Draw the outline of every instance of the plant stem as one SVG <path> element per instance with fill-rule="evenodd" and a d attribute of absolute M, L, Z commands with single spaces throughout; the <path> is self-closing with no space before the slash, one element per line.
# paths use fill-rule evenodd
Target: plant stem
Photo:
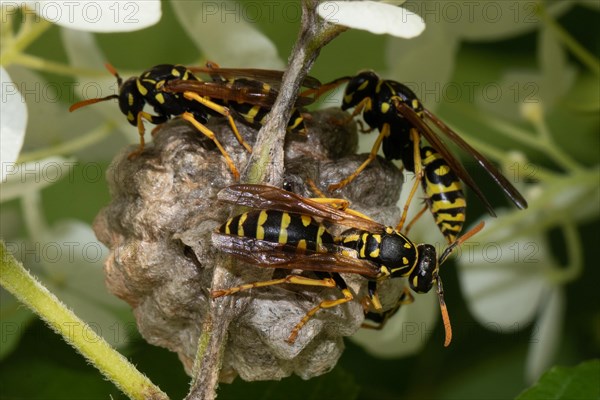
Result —
<path fill-rule="evenodd" d="M 332 25 L 319 19 L 316 11 L 318 0 L 303 0 L 301 29 L 288 63 L 288 68 L 283 77 L 280 91 L 263 126 L 258 133 L 251 157 L 242 174 L 242 182 L 267 184 L 281 186 L 283 180 L 284 164 L 284 142 L 287 126 L 302 82 L 319 53 L 321 48 L 343 30 L 331 29 Z M 194 366 L 194 376 L 191 389 L 186 399 L 210 400 L 216 398 L 216 389 L 226 342 L 228 326 L 237 313 L 244 307 L 244 302 L 237 301 L 234 308 L 230 299 L 220 299 L 212 302 L 204 322 Z M 225 257 L 222 263 L 216 265 L 212 283 L 212 287 L 221 287 L 223 282 L 227 282 L 227 264 L 233 262 L 230 257 Z"/>
<path fill-rule="evenodd" d="M 545 7 L 541 1 L 539 1 L 537 7 L 537 12 L 543 22 L 545 22 L 549 28 L 553 30 L 556 35 L 573 54 L 596 75 L 600 75 L 600 61 L 593 54 L 588 51 L 579 43 L 548 14 Z"/>
<path fill-rule="evenodd" d="M 169 399 L 166 395 L 145 376 L 141 373 L 119 353 L 112 348 L 104 339 L 96 334 L 92 328 L 79 318 L 62 303 L 28 272 L 7 250 L 3 241 L 0 241 L 0 284 L 37 314 L 57 333 L 63 336 L 64 340 L 75 348 L 103 374 L 128 396 L 133 399 Z"/>
<path fill-rule="evenodd" d="M 0 63 L 4 66 L 8 66 L 15 61 L 13 60 L 17 57 L 34 41 L 48 29 L 53 25 L 51 23 L 39 17 L 37 22 L 33 23 L 30 21 L 33 17 L 27 12 L 25 20 L 22 25 L 20 30 L 12 42 L 10 47 L 4 50 L 1 55 L 2 62 Z"/>
<path fill-rule="evenodd" d="M 93 69 L 79 68 L 41 58 L 23 53 L 21 53 L 14 55 L 12 62 L 32 69 L 64 75 L 70 76 L 77 75 L 98 78 L 106 76 L 106 72 L 102 70 Z"/>
<path fill-rule="evenodd" d="M 562 225 L 562 229 L 565 239 L 569 262 L 569 264 L 564 268 L 556 269 L 554 279 L 558 284 L 565 284 L 574 281 L 579 278 L 583 270 L 583 255 L 581 238 L 576 226 L 571 220 L 566 220 Z"/>
<path fill-rule="evenodd" d="M 16 162 L 23 163 L 42 159 L 53 156 L 71 154 L 82 149 L 90 146 L 100 141 L 109 136 L 115 127 L 113 123 L 107 122 L 101 126 L 77 138 L 65 142 L 52 147 L 48 147 L 42 149 L 21 154 Z"/>

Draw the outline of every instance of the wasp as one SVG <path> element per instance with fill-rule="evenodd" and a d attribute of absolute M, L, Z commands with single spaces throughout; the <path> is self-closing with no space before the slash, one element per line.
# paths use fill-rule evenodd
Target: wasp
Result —
<path fill-rule="evenodd" d="M 264 124 L 267 115 L 270 111 L 278 95 L 284 71 L 258 69 L 223 68 L 210 60 L 205 67 L 190 67 L 191 72 L 208 74 L 213 81 L 187 80 L 182 79 L 170 81 L 164 89 L 172 92 L 179 93 L 191 92 L 217 99 L 231 111 L 238 119 L 251 126 L 258 129 Z M 296 100 L 295 105 L 287 127 L 287 131 L 296 133 L 305 134 L 306 130 L 304 123 L 304 117 L 301 112 L 302 108 L 314 102 L 314 97 L 300 95 Z M 315 77 L 307 76 L 302 80 L 302 86 L 312 89 L 319 88 L 321 84 Z"/>
<path fill-rule="evenodd" d="M 247 184 L 229 186 L 218 193 L 219 200 L 254 209 L 229 219 L 213 233 L 212 240 L 217 248 L 246 262 L 257 266 L 293 270 L 314 271 L 316 279 L 292 273 L 283 278 L 250 283 L 231 288 L 212 290 L 212 298 L 229 295 L 249 289 L 286 283 L 311 286 L 334 287 L 340 290 L 342 297 L 332 300 L 324 300 L 308 311 L 292 330 L 287 340 L 290 344 L 294 343 L 301 329 L 319 310 L 338 306 L 353 300 L 354 295 L 340 274 L 349 273 L 361 275 L 368 280 L 368 293 L 362 304 L 369 304 L 379 311 L 382 307 L 377 294 L 377 283 L 390 278 L 408 277 L 408 287 L 417 293 L 427 293 L 436 285 L 445 328 L 445 347 L 450 344 L 452 333 L 439 272 L 440 267 L 456 247 L 483 228 L 482 223 L 447 247 L 439 257 L 434 246 L 427 244 L 416 244 L 394 228 L 377 223 L 359 212 L 349 209 L 347 201 L 340 199 L 306 198 L 272 186 Z M 338 235 L 333 235 L 326 224 L 333 224 L 348 228 Z"/>
<path fill-rule="evenodd" d="M 250 153 L 252 149 L 241 136 L 234 120 L 234 116 L 240 116 L 243 121 L 254 120 L 258 125 L 263 122 L 264 116 L 270 109 L 278 93 L 274 88 L 267 91 L 259 79 L 281 79 L 283 72 L 257 69 L 221 69 L 215 64 L 208 63 L 206 68 L 196 68 L 180 65 L 164 64 L 155 66 L 142 73 L 139 77 L 132 77 L 124 81 L 110 63 L 105 66 L 117 80 L 119 93 L 101 98 L 84 100 L 71 105 L 70 112 L 91 104 L 118 98 L 119 107 L 131 125 L 137 126 L 140 139 L 139 149 L 130 154 L 130 158 L 137 156 L 145 149 L 145 135 L 144 120 L 156 125 L 160 125 L 176 115 L 191 123 L 199 131 L 213 141 L 223 156 L 235 179 L 239 180 L 239 173 L 232 159 L 211 130 L 205 126 L 210 116 L 221 116 L 227 118 L 230 126 L 238 141 Z M 251 109 L 245 114 L 241 110 L 243 104 L 258 105 L 263 113 L 261 119 L 257 119 L 258 114 L 251 118 Z M 196 72 L 210 71 L 215 77 L 219 74 L 219 79 L 209 82 L 204 81 L 197 76 Z M 294 125 L 298 130 L 303 127 L 301 114 L 297 113 L 293 115 Z M 155 115 L 144 111 L 146 104 L 154 109 Z M 311 88 L 319 84 L 315 78 L 305 80 L 311 83 Z M 238 79 L 225 79 L 224 77 L 234 73 L 238 74 Z M 225 104 L 234 104 L 233 113 Z"/>
<path fill-rule="evenodd" d="M 405 222 L 408 208 L 420 181 L 425 193 L 425 207 L 417 216 L 421 216 L 428 207 L 433 214 L 438 226 L 448 242 L 452 243 L 461 231 L 465 218 L 466 202 L 461 182 L 466 183 L 482 201 L 489 213 L 496 216 L 492 206 L 466 170 L 440 139 L 434 128 L 446 135 L 449 139 L 473 157 L 519 209 L 527 208 L 527 202 L 514 186 L 509 182 L 495 166 L 430 111 L 425 108 L 415 94 L 404 84 L 390 80 L 383 80 L 374 71 L 363 71 L 354 76 L 343 77 L 323 85 L 317 90 L 308 90 L 304 94 L 313 94 L 317 97 L 347 82 L 341 109 L 346 110 L 353 108 L 352 117 L 361 114 L 368 127 L 362 131 L 367 132 L 377 129 L 379 134 L 367 159 L 347 178 L 329 187 L 332 191 L 342 188 L 351 182 L 375 159 L 380 147 L 388 160 L 402 160 L 405 169 L 415 174 L 416 178 L 408 200 L 405 205 L 403 216 L 396 229 L 401 230 Z M 421 135 L 429 142 L 430 146 L 421 146 Z"/>
<path fill-rule="evenodd" d="M 237 139 L 249 152 L 252 148 L 243 140 L 231 115 L 227 108 L 195 93 L 173 93 L 163 90 L 166 83 L 172 80 L 196 81 L 200 80 L 189 69 L 181 65 L 163 64 L 155 66 L 142 73 L 139 77 L 132 77 L 124 81 L 117 72 L 109 63 L 105 66 L 117 80 L 119 93 L 100 98 L 84 100 L 76 103 L 70 107 L 70 112 L 91 104 L 118 98 L 119 107 L 131 125 L 137 126 L 140 139 L 139 149 L 130 154 L 130 158 L 140 154 L 144 150 L 145 144 L 144 136 L 145 132 L 143 120 L 159 126 L 174 116 L 179 116 L 190 123 L 199 131 L 212 140 L 223 155 L 235 179 L 239 179 L 239 173 L 231 158 L 211 130 L 204 126 L 211 115 L 221 115 L 227 118 Z M 155 116 L 143 110 L 146 104 L 154 108 Z"/>

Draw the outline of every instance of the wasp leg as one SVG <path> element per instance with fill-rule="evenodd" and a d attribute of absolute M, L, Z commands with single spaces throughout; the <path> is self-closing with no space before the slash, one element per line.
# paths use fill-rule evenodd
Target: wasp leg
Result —
<path fill-rule="evenodd" d="M 145 147 L 145 137 L 144 139 L 145 132 L 145 128 L 143 122 L 144 119 L 154 124 L 158 125 L 163 123 L 167 121 L 167 118 L 163 116 L 155 116 L 143 111 L 141 111 L 136 115 L 138 131 L 140 140 L 140 144 L 138 149 L 130 153 L 128 157 L 130 160 L 140 155 L 143 151 Z"/>
<path fill-rule="evenodd" d="M 213 141 L 225 159 L 236 181 L 239 180 L 240 175 L 232 160 L 227 152 L 220 143 L 212 131 L 202 124 L 196 120 L 194 116 L 190 112 L 185 112 L 180 116 L 185 120 L 190 122 L 199 131 Z"/>
<path fill-rule="evenodd" d="M 363 218 L 369 220 L 373 219 L 364 214 L 356 210 L 348 208 L 350 204 L 349 200 L 337 198 L 330 198 L 325 195 L 316 185 L 309 177 L 305 180 L 313 192 L 319 196 L 315 198 L 309 198 L 313 201 L 322 204 L 326 204 L 336 209 L 344 211 L 349 214 Z"/>
<path fill-rule="evenodd" d="M 415 181 L 403 209 L 402 217 L 396 228 L 397 231 L 401 232 L 406 220 L 409 207 L 420 183 L 423 178 L 423 171 L 422 162 L 420 154 L 420 137 L 416 129 L 412 128 L 410 131 L 410 133 L 414 148 L 414 169 Z"/>
<path fill-rule="evenodd" d="M 382 306 L 379 298 L 377 292 L 377 281 L 370 280 L 368 283 L 368 295 L 364 296 L 361 302 L 365 315 L 368 313 L 370 308 L 372 307 L 376 310 L 381 310 Z"/>
<path fill-rule="evenodd" d="M 355 179 L 372 161 L 376 159 L 378 151 L 381 146 L 383 139 L 389 136 L 390 132 L 390 128 L 388 124 L 385 124 L 379 134 L 367 159 L 349 176 L 343 180 L 335 184 L 330 185 L 328 189 L 331 191 L 334 191 L 343 188 Z"/>
<path fill-rule="evenodd" d="M 234 120 L 228 108 L 220 105 L 193 92 L 184 92 L 184 97 L 189 100 L 194 100 L 200 103 L 210 109 L 222 115 L 228 119 L 230 126 L 238 141 L 248 152 L 252 152 L 252 148 L 245 141 L 240 134 L 238 130 Z"/>
<path fill-rule="evenodd" d="M 406 227 L 403 233 L 404 235 L 408 235 L 409 232 L 412 227 L 420 218 L 426 211 L 428 209 L 428 205 L 426 204 L 425 204 L 422 209 L 418 212 L 406 226 Z"/>
<path fill-rule="evenodd" d="M 306 178 L 306 180 L 305 180 L 311 191 L 316 195 L 321 198 L 327 198 L 327 197 L 324 193 L 316 184 L 311 178 Z"/>
<path fill-rule="evenodd" d="M 307 312 L 300 322 L 294 327 L 286 341 L 291 344 L 294 343 L 301 328 L 307 323 L 309 319 L 321 309 L 334 307 L 352 300 L 353 296 L 343 280 L 337 273 L 332 276 L 319 279 L 309 278 L 297 275 L 289 275 L 284 278 L 256 282 L 226 289 L 214 290 L 210 294 L 214 298 L 230 295 L 242 291 L 258 287 L 263 287 L 277 285 L 287 283 L 311 286 L 334 287 L 338 287 L 342 292 L 345 298 L 333 300 L 323 300 L 316 306 Z"/>
<path fill-rule="evenodd" d="M 396 304 L 390 309 L 382 313 L 370 312 L 365 312 L 365 318 L 371 320 L 372 324 L 365 322 L 362 325 L 363 328 L 368 329 L 382 330 L 389 320 L 389 319 L 397 313 L 401 306 L 412 303 L 414 299 L 408 288 L 409 287 L 405 287 Z"/>
<path fill-rule="evenodd" d="M 313 94 L 315 100 L 319 98 L 324 94 L 351 80 L 351 77 L 343 77 L 322 85 L 317 89 L 308 89 L 302 92 L 300 96 L 307 97 Z"/>
<path fill-rule="evenodd" d="M 253 288 L 270 286 L 287 283 L 312 286 L 335 287 L 336 283 L 334 279 L 328 278 L 316 279 L 290 274 L 283 278 L 279 279 L 274 279 L 266 281 L 261 281 L 242 285 L 226 289 L 213 290 L 210 295 L 214 298 L 230 295 L 241 291 L 248 290 Z"/>
<path fill-rule="evenodd" d="M 347 211 L 350 203 L 349 201 L 345 199 L 333 198 L 322 197 L 318 197 L 316 198 L 310 198 L 310 200 L 316 202 L 316 203 L 325 204 L 330 206 L 333 208 L 344 211 Z"/>
<path fill-rule="evenodd" d="M 297 337 L 299 332 L 302 328 L 318 311 L 322 309 L 335 307 L 353 300 L 353 296 L 342 277 L 335 272 L 332 276 L 335 284 L 342 293 L 344 297 L 336 300 L 324 300 L 307 312 L 305 316 L 301 320 L 292 330 L 286 342 L 293 344 Z M 328 280 L 332 278 L 324 278 Z"/>

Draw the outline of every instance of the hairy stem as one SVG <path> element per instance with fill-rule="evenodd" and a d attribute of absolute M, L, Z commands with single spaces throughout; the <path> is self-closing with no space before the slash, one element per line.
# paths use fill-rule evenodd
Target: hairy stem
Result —
<path fill-rule="evenodd" d="M 41 284 L 8 252 L 3 241 L 0 241 L 0 284 L 42 318 L 54 331 L 62 336 L 64 340 L 78 351 L 105 376 L 129 397 L 133 399 L 168 399 L 167 395 L 163 392 L 113 348 L 88 325 L 80 319 Z"/>

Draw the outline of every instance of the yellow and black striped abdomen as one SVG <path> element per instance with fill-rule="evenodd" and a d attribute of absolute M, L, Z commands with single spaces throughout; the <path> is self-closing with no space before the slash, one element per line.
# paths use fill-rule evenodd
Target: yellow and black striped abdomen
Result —
<path fill-rule="evenodd" d="M 442 157 L 436 150 L 425 145 L 421 150 L 421 155 L 424 172 L 424 178 L 422 182 L 423 189 L 426 194 L 426 202 L 434 217 L 436 223 L 444 236 L 449 243 L 453 243 L 461 231 L 465 221 L 466 201 L 462 187 L 462 183 L 456 174 Z"/>
<path fill-rule="evenodd" d="M 321 244 L 334 244 L 332 235 L 325 229 L 324 225 L 307 215 L 296 214 L 272 210 L 255 210 L 241 214 L 230 219 L 219 228 L 219 233 L 235 236 L 245 237 L 262 240 L 274 243 L 286 244 L 295 247 L 317 251 L 321 248 Z"/>

